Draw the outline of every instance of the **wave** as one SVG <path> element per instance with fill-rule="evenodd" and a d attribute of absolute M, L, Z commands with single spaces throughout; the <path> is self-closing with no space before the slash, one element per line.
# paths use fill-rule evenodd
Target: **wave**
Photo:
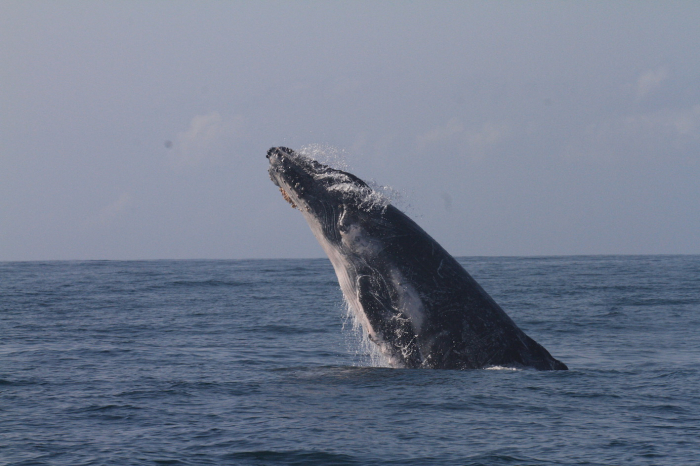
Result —
<path fill-rule="evenodd" d="M 177 287 L 183 286 L 186 287 L 233 287 L 248 286 L 253 283 L 240 281 L 220 280 L 210 279 L 208 280 L 177 280 L 169 283 L 169 285 Z"/>
<path fill-rule="evenodd" d="M 227 459 L 231 459 L 245 461 L 245 464 L 258 464 L 293 465 L 310 465 L 339 466 L 364 464 L 356 458 L 352 456 L 321 451 L 308 451 L 304 450 L 292 451 L 283 451 L 259 450 L 257 451 L 238 452 L 227 455 Z"/>

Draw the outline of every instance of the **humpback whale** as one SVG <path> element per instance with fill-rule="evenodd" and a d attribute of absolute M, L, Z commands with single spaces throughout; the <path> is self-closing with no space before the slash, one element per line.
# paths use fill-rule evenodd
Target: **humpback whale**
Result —
<path fill-rule="evenodd" d="M 495 366 L 512 367 L 529 367 L 541 370 L 566 370 L 567 366 L 550 355 L 546 349 L 524 333 L 502 309 L 454 258 L 420 227 L 379 193 L 353 174 L 332 168 L 285 147 L 273 147 L 267 153 L 270 179 L 278 186 L 285 200 L 300 210 L 333 265 L 343 294 L 368 336 L 395 368 L 476 369 Z"/>

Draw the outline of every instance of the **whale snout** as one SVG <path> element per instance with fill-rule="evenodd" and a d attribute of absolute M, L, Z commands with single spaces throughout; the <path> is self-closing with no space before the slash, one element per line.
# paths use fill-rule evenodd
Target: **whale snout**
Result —
<path fill-rule="evenodd" d="M 276 155 L 282 157 L 285 155 L 291 155 L 295 152 L 294 151 L 286 147 L 285 147 L 279 146 L 281 147 L 275 147 L 271 148 L 267 151 L 266 158 L 270 159 L 271 156 Z"/>
<path fill-rule="evenodd" d="M 289 177 L 290 171 L 296 168 L 295 158 L 294 155 L 296 155 L 294 151 L 286 147 L 272 147 L 267 152 L 266 157 L 270 163 L 269 171 L 272 181 L 279 186 L 279 179 L 276 178 L 280 176 L 283 178 Z M 279 176 L 272 176 L 274 172 Z"/>
<path fill-rule="evenodd" d="M 267 151 L 266 157 L 270 164 L 268 172 L 273 183 L 280 188 L 284 199 L 296 208 L 299 201 L 303 199 L 308 187 L 313 186 L 313 173 L 309 171 L 304 163 L 305 159 L 288 147 L 273 147 Z"/>

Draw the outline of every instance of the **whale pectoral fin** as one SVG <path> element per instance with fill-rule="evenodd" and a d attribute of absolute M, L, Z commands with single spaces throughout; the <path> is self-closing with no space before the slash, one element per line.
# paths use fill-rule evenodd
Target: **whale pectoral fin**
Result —
<path fill-rule="evenodd" d="M 386 349 L 392 352 L 394 357 L 398 359 L 404 367 L 412 368 L 421 367 L 422 359 L 417 343 L 417 337 L 414 333 L 410 319 L 398 309 L 396 294 L 378 274 L 371 275 L 361 275 L 356 279 L 358 298 L 366 315 L 374 330 L 382 340 Z"/>
<path fill-rule="evenodd" d="M 375 329 L 382 331 L 381 327 L 383 323 L 390 319 L 393 313 L 392 308 L 391 298 L 385 284 L 381 281 L 369 275 L 358 275 L 356 281 L 357 293 L 358 299 L 368 319 Z"/>

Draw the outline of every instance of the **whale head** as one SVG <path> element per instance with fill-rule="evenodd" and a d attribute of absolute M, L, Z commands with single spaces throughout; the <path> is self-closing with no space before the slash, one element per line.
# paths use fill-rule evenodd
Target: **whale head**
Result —
<path fill-rule="evenodd" d="M 385 198 L 353 174 L 328 166 L 285 147 L 273 147 L 266 153 L 270 163 L 269 174 L 273 183 L 279 187 L 285 200 L 302 212 L 317 238 L 325 248 L 324 242 L 337 247 L 342 247 L 343 239 L 349 234 L 353 224 L 359 223 L 360 217 L 369 218 L 386 207 L 388 203 Z"/>

